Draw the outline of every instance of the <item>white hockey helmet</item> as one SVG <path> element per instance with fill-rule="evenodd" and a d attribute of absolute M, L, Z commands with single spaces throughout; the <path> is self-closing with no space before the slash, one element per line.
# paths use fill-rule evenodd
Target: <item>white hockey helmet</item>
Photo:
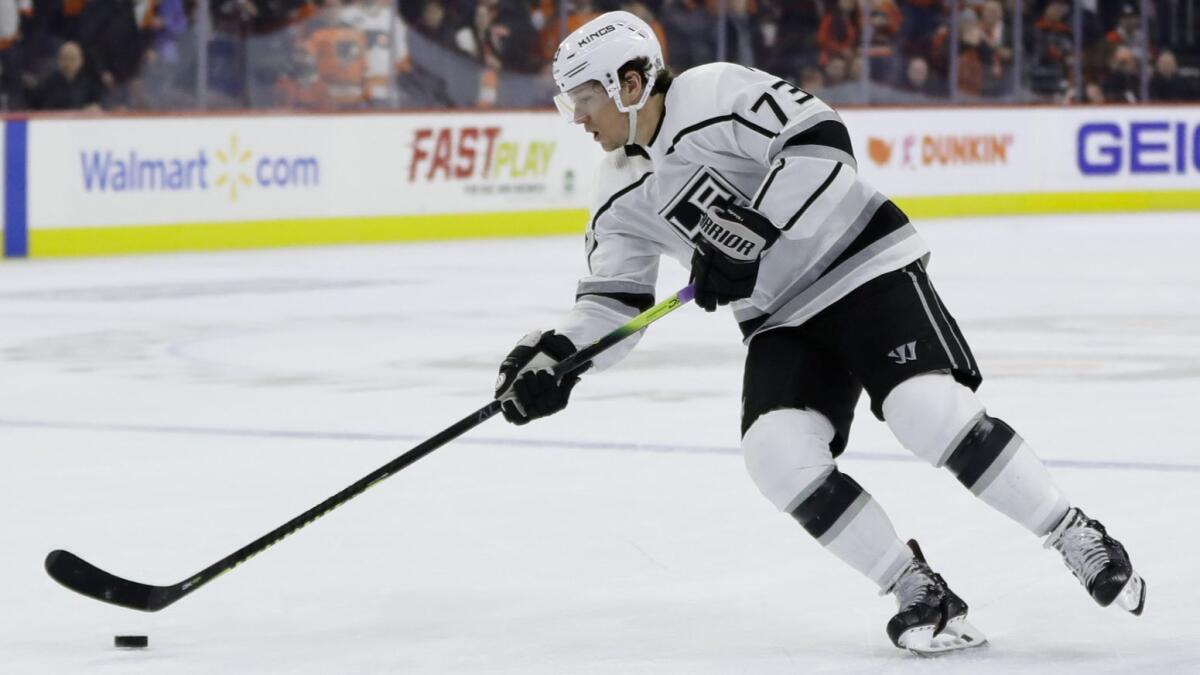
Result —
<path fill-rule="evenodd" d="M 582 85 L 595 80 L 599 83 L 621 112 L 636 113 L 648 99 L 658 74 L 664 70 L 662 50 L 654 32 L 646 22 L 627 11 L 613 11 L 601 15 L 589 21 L 567 36 L 560 44 L 553 58 L 552 74 L 560 93 L 555 96 L 555 104 L 568 121 L 574 121 L 575 103 L 568 93 Z M 645 86 L 640 100 L 630 105 L 623 104 L 620 98 L 620 81 L 618 70 L 626 63 L 640 57 L 646 58 L 649 63 Z"/>

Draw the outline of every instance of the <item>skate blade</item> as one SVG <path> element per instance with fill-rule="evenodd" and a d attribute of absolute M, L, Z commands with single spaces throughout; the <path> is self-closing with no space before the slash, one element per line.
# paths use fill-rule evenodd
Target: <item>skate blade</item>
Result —
<path fill-rule="evenodd" d="M 950 621 L 940 633 L 934 634 L 934 626 L 925 626 L 912 628 L 899 636 L 898 641 L 901 647 L 921 656 L 936 656 L 948 653 L 985 645 L 987 638 L 964 617 L 958 617 Z"/>
<path fill-rule="evenodd" d="M 1146 585 L 1143 579 L 1134 572 L 1114 601 L 1117 605 L 1135 615 L 1141 615 L 1145 606 L 1146 590 Z"/>

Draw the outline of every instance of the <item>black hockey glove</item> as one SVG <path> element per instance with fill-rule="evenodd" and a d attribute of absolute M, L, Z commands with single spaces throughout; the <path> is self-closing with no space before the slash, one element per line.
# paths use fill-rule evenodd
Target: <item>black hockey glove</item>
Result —
<path fill-rule="evenodd" d="M 578 350 L 568 337 L 551 332 L 534 331 L 526 335 L 509 354 L 501 364 L 495 390 L 495 398 L 501 402 L 503 415 L 509 422 L 519 425 L 559 412 L 567 406 L 570 394 L 581 374 L 591 366 L 590 362 L 558 381 L 550 368 Z"/>
<path fill-rule="evenodd" d="M 691 276 L 697 305 L 710 312 L 718 306 L 749 297 L 756 284 L 761 257 L 778 238 L 781 231 L 762 214 L 751 208 L 736 205 L 712 206 L 701 220 L 698 242 L 692 259 Z"/>

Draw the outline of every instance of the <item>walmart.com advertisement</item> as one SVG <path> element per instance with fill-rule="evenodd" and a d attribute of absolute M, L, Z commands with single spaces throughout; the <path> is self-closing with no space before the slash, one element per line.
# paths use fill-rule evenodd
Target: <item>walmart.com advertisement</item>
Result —
<path fill-rule="evenodd" d="M 586 208 L 593 172 L 601 154 L 585 133 L 576 133 L 557 116 L 539 113 L 453 114 L 438 115 L 385 115 L 97 119 L 93 120 L 37 120 L 29 125 L 29 188 L 29 229 L 145 225 L 332 217 Z"/>

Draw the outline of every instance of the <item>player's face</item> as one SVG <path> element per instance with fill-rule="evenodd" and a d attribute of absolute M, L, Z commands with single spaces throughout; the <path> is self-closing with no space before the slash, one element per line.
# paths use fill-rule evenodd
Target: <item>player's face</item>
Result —
<path fill-rule="evenodd" d="M 624 145 L 628 136 L 628 117 L 618 110 L 615 103 L 598 83 L 590 82 L 579 86 L 556 98 L 560 109 L 573 123 L 583 125 L 585 131 L 608 152 Z"/>

